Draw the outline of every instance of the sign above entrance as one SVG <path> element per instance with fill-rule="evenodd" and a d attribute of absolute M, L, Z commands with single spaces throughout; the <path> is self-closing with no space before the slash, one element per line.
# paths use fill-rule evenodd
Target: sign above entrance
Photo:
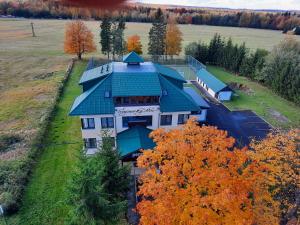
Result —
<path fill-rule="evenodd" d="M 116 108 L 116 115 L 118 116 L 135 115 L 133 116 L 141 115 L 145 115 L 149 113 L 152 113 L 159 110 L 159 106 L 151 106 L 149 107 L 126 107 Z"/>

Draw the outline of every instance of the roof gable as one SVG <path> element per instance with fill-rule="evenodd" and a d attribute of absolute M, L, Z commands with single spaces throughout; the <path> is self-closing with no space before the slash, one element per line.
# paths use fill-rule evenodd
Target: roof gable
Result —
<path fill-rule="evenodd" d="M 162 96 L 160 100 L 160 108 L 162 112 L 169 112 L 190 111 L 198 111 L 201 109 L 200 108 L 187 93 L 180 89 L 174 85 L 172 83 L 162 76 L 160 76 L 160 80 L 163 91 L 163 92 L 166 91 L 166 95 L 162 95 Z"/>
<path fill-rule="evenodd" d="M 153 131 L 149 129 L 142 126 L 136 126 L 122 132 L 118 134 L 117 135 L 117 147 L 122 157 L 126 156 L 135 152 L 138 150 L 143 149 L 148 150 L 146 149 L 151 149 L 155 147 L 155 143 L 153 141 L 149 136 L 149 134 Z"/>
<path fill-rule="evenodd" d="M 123 62 L 126 63 L 140 63 L 144 62 L 144 59 L 137 54 L 137 53 L 133 51 L 123 57 Z"/>
<path fill-rule="evenodd" d="M 197 73 L 197 77 L 205 83 L 211 89 L 216 93 L 220 91 L 226 87 L 227 87 L 227 85 L 218 79 L 210 73 L 205 69 L 200 69 Z"/>
<path fill-rule="evenodd" d="M 111 93 L 111 76 L 109 76 L 103 80 L 93 87 L 76 98 L 70 111 L 70 115 L 74 116 L 83 115 L 107 114 L 113 114 L 114 112 L 114 105 L 112 97 L 106 98 L 105 96 L 105 92 L 107 92 Z"/>

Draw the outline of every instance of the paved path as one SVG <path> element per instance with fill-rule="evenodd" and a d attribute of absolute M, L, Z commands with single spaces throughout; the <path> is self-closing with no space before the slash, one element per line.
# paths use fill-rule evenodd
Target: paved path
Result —
<path fill-rule="evenodd" d="M 211 108 L 208 110 L 207 121 L 208 125 L 216 126 L 220 129 L 228 131 L 229 135 L 235 138 L 239 146 L 247 145 L 254 139 L 260 140 L 266 137 L 267 134 L 271 131 L 272 127 L 265 121 L 252 111 L 251 110 L 235 111 L 231 111 L 227 108 L 221 103 L 208 94 L 198 83 L 192 82 L 198 89 L 202 94 L 205 98 Z"/>

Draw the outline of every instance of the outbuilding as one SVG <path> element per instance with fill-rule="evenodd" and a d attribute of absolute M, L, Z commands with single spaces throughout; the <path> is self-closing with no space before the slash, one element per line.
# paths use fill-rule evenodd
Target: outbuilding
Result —
<path fill-rule="evenodd" d="M 233 93 L 232 89 L 228 87 L 229 86 L 218 79 L 204 68 L 201 68 L 197 73 L 197 82 L 212 96 L 220 101 L 230 101 Z"/>

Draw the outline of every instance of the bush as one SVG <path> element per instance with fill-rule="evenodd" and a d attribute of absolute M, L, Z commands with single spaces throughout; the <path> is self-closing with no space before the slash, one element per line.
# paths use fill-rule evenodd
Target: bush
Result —
<path fill-rule="evenodd" d="M 10 146 L 19 142 L 23 140 L 22 139 L 20 136 L 16 135 L 2 135 L 4 136 L 0 136 L 0 153 L 2 152 L 6 152 L 8 150 L 9 146 Z"/>

